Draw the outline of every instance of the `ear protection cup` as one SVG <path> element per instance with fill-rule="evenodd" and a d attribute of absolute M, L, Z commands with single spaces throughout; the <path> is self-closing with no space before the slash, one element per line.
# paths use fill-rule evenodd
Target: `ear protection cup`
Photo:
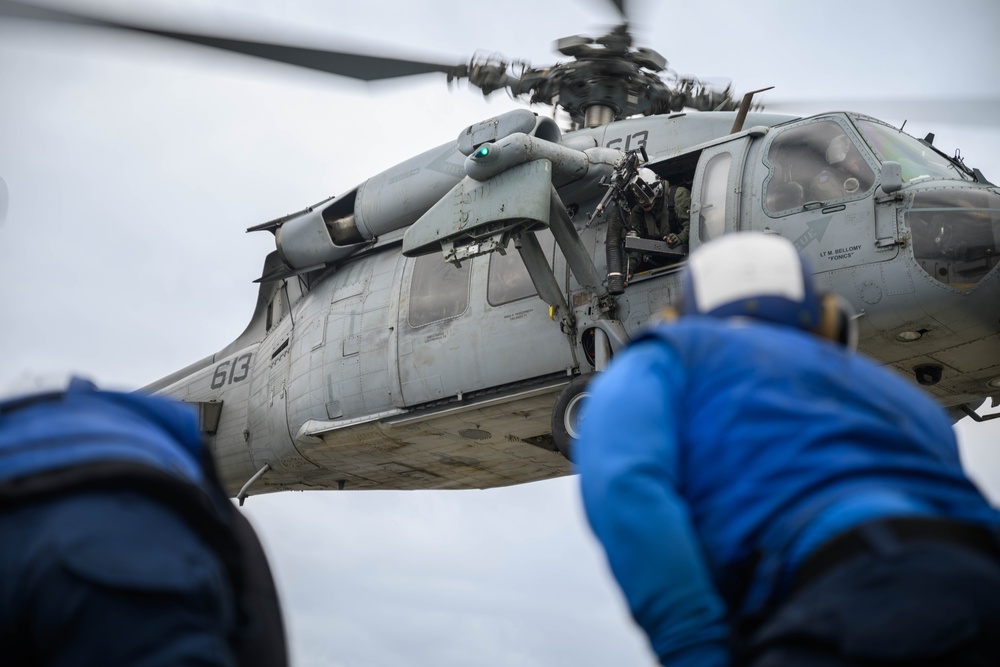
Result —
<path fill-rule="evenodd" d="M 856 350 L 858 336 L 855 312 L 849 302 L 840 295 L 829 292 L 825 292 L 820 295 L 820 317 L 818 325 L 814 328 L 814 332 L 820 336 L 841 344 L 852 350 Z"/>

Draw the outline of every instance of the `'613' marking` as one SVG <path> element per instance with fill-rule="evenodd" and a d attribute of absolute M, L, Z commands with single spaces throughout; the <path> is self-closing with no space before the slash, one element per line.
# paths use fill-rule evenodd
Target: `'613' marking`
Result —
<path fill-rule="evenodd" d="M 216 389 L 223 387 L 224 385 L 245 380 L 249 376 L 250 362 L 252 357 L 252 353 L 247 353 L 236 358 L 231 361 L 226 361 L 222 363 L 216 368 L 212 377 L 211 388 Z"/>
<path fill-rule="evenodd" d="M 613 139 L 605 145 L 609 148 L 617 148 L 626 152 L 630 151 L 634 148 L 640 148 L 646 146 L 649 134 L 647 130 L 643 130 L 626 137 Z M 620 146 L 624 140 L 624 149 Z"/>

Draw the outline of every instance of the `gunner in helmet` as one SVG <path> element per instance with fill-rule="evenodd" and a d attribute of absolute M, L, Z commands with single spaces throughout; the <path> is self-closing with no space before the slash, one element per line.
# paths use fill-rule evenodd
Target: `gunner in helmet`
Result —
<path fill-rule="evenodd" d="M 676 318 L 656 325 L 618 355 L 594 381 L 574 453 L 586 514 L 638 624 L 644 629 L 661 664 L 674 666 L 885 665 L 919 664 L 940 666 L 1000 664 L 1000 516 L 963 472 L 951 423 L 944 410 L 915 385 L 853 352 L 854 320 L 846 301 L 817 289 L 807 264 L 788 240 L 776 235 L 737 232 L 709 242 L 691 254 Z"/>
<path fill-rule="evenodd" d="M 690 231 L 690 214 L 691 194 L 688 188 L 678 185 L 672 185 L 661 179 L 649 168 L 641 168 L 632 183 L 632 192 L 635 202 L 629 213 L 627 226 L 642 237 L 665 241 L 670 247 L 678 252 L 687 253 Z"/>

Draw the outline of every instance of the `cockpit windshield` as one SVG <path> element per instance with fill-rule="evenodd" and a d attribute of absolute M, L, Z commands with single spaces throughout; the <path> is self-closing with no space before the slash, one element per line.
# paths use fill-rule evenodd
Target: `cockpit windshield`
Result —
<path fill-rule="evenodd" d="M 894 128 L 883 124 L 862 119 L 855 119 L 856 125 L 866 140 L 882 161 L 896 161 L 902 166 L 902 178 L 904 182 L 928 179 L 973 180 L 945 157 L 916 139 Z"/>

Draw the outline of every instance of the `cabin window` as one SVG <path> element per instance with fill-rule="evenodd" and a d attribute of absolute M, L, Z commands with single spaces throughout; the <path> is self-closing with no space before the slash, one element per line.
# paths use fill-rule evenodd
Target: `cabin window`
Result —
<path fill-rule="evenodd" d="M 487 300 L 491 306 L 497 306 L 528 297 L 535 296 L 537 292 L 521 256 L 512 242 L 507 248 L 505 256 L 493 251 L 490 257 Z M 536 233 L 537 238 L 550 267 L 552 263 L 554 241 L 551 232 L 547 229 Z"/>
<path fill-rule="evenodd" d="M 719 153 L 711 158 L 705 168 L 701 193 L 699 220 L 699 237 L 702 242 L 708 241 L 724 234 L 726 205 L 727 186 L 732 159 L 732 155 L 728 153 Z"/>
<path fill-rule="evenodd" d="M 838 123 L 829 120 L 809 123 L 782 131 L 773 139 L 767 156 L 770 172 L 765 188 L 765 208 L 775 214 L 795 212 L 805 204 L 814 202 L 825 203 L 837 200 L 859 198 L 867 193 L 875 181 L 874 172 L 855 144 Z"/>
<path fill-rule="evenodd" d="M 408 324 L 413 328 L 460 315 L 468 309 L 471 271 L 471 260 L 466 260 L 460 268 L 443 260 L 439 252 L 419 257 L 414 261 L 409 298 Z"/>

